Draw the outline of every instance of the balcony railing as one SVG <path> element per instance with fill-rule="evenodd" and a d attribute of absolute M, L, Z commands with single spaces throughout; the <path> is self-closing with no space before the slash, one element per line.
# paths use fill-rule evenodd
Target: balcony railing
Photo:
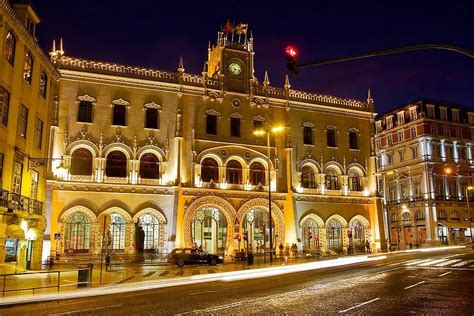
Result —
<path fill-rule="evenodd" d="M 79 182 L 94 182 L 94 176 L 90 175 L 71 175 L 69 179 L 70 181 Z"/>
<path fill-rule="evenodd" d="M 44 203 L 35 199 L 30 198 L 16 193 L 6 191 L 8 195 L 7 207 L 12 210 L 15 210 L 29 213 L 42 216 L 43 212 Z"/>
<path fill-rule="evenodd" d="M 128 177 L 106 177 L 108 176 L 104 177 L 104 182 L 107 183 L 128 184 Z"/>
<path fill-rule="evenodd" d="M 160 179 L 152 179 L 144 178 L 140 178 L 138 182 L 142 185 L 156 185 L 154 186 L 160 185 Z"/>

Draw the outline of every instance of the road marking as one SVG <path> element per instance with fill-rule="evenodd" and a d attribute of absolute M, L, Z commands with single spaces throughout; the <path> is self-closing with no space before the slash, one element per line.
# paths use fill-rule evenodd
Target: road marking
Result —
<path fill-rule="evenodd" d="M 348 308 L 344 310 L 339 311 L 338 313 L 341 314 L 354 309 L 371 303 L 376 301 L 380 300 L 380 298 L 376 298 L 365 302 L 352 307 Z"/>
<path fill-rule="evenodd" d="M 437 267 L 441 267 L 450 265 L 454 263 L 456 263 L 460 261 L 462 261 L 462 259 L 452 259 L 454 260 L 449 260 L 446 262 L 445 262 L 438 264 L 434 265 Z"/>
<path fill-rule="evenodd" d="M 419 282 L 415 284 L 408 286 L 403 289 L 406 289 L 404 290 L 409 289 L 422 284 L 426 282 L 427 281 L 422 281 L 420 282 Z"/>
<path fill-rule="evenodd" d="M 211 290 L 209 291 L 205 291 L 193 293 L 189 294 L 189 296 L 200 295 L 198 294 L 213 293 L 218 291 L 215 290 Z"/>
<path fill-rule="evenodd" d="M 460 263 L 454 264 L 453 267 L 462 267 L 462 266 L 470 264 L 472 262 L 474 262 L 474 260 L 467 260 L 465 261 L 464 261 Z"/>
<path fill-rule="evenodd" d="M 449 271 L 440 275 L 439 276 L 439 277 L 443 277 L 444 276 L 452 273 L 452 271 Z"/>
<path fill-rule="evenodd" d="M 116 307 L 120 307 L 123 305 L 118 304 L 116 305 L 112 305 L 100 307 L 88 309 L 77 310 L 66 312 L 51 314 L 52 315 L 66 315 L 79 313 L 83 312 L 96 311 L 98 310 L 112 308 Z"/>
<path fill-rule="evenodd" d="M 431 261 L 420 264 L 417 266 L 421 266 L 421 267 L 433 265 L 443 262 L 448 261 L 448 259 L 437 259 L 435 260 L 431 259 Z"/>
<path fill-rule="evenodd" d="M 466 254 L 460 253 L 462 254 L 457 254 L 446 257 L 444 258 L 447 259 L 452 258 L 465 255 Z"/>
<path fill-rule="evenodd" d="M 404 264 L 407 266 L 415 265 L 426 262 L 433 260 L 431 259 L 424 259 L 422 260 L 418 260 L 410 263 Z"/>

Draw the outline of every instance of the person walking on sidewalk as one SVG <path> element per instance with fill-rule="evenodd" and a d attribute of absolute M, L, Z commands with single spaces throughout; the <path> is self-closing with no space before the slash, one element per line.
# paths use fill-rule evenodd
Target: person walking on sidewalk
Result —
<path fill-rule="evenodd" d="M 368 240 L 366 240 L 365 245 L 366 249 L 366 253 L 370 253 L 369 254 L 371 253 L 370 244 Z"/>
<path fill-rule="evenodd" d="M 280 243 L 279 248 L 279 255 L 280 259 L 283 259 L 284 247 L 282 243 Z"/>
<path fill-rule="evenodd" d="M 297 247 L 296 243 L 293 243 L 291 247 L 293 259 L 296 260 L 297 256 Z"/>

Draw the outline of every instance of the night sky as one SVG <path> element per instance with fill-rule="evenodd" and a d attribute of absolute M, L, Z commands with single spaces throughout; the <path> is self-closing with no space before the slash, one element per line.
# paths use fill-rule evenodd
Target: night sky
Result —
<path fill-rule="evenodd" d="M 207 56 L 208 41 L 215 43 L 218 30 L 227 20 L 248 23 L 255 40 L 255 65 L 257 78 L 262 82 L 264 70 L 268 70 L 271 86 L 282 86 L 286 70 L 283 50 L 289 43 L 299 47 L 301 63 L 382 49 L 418 44 L 439 43 L 455 45 L 474 50 L 474 1 L 309 1 L 305 2 L 285 1 L 281 5 L 276 1 L 263 2 L 251 1 L 92 1 L 36 0 L 34 4 L 43 20 L 37 31 L 41 46 L 49 52 L 53 39 L 63 38 L 66 55 L 111 62 L 175 71 L 181 55 L 187 72 L 200 74 Z M 420 98 L 426 98 L 458 104 L 474 110 L 474 59 L 452 52 L 431 50 L 406 53 L 323 66 L 302 70 L 297 79 L 290 79 L 293 89 L 304 90 L 350 98 L 367 99 L 367 89 L 371 88 L 377 112 L 381 114 Z"/>

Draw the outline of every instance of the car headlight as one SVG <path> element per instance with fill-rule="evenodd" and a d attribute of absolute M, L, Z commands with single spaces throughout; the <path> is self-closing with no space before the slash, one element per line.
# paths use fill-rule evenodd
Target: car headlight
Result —
<path fill-rule="evenodd" d="M 223 256 L 220 256 L 217 258 L 222 259 L 223 259 Z"/>

